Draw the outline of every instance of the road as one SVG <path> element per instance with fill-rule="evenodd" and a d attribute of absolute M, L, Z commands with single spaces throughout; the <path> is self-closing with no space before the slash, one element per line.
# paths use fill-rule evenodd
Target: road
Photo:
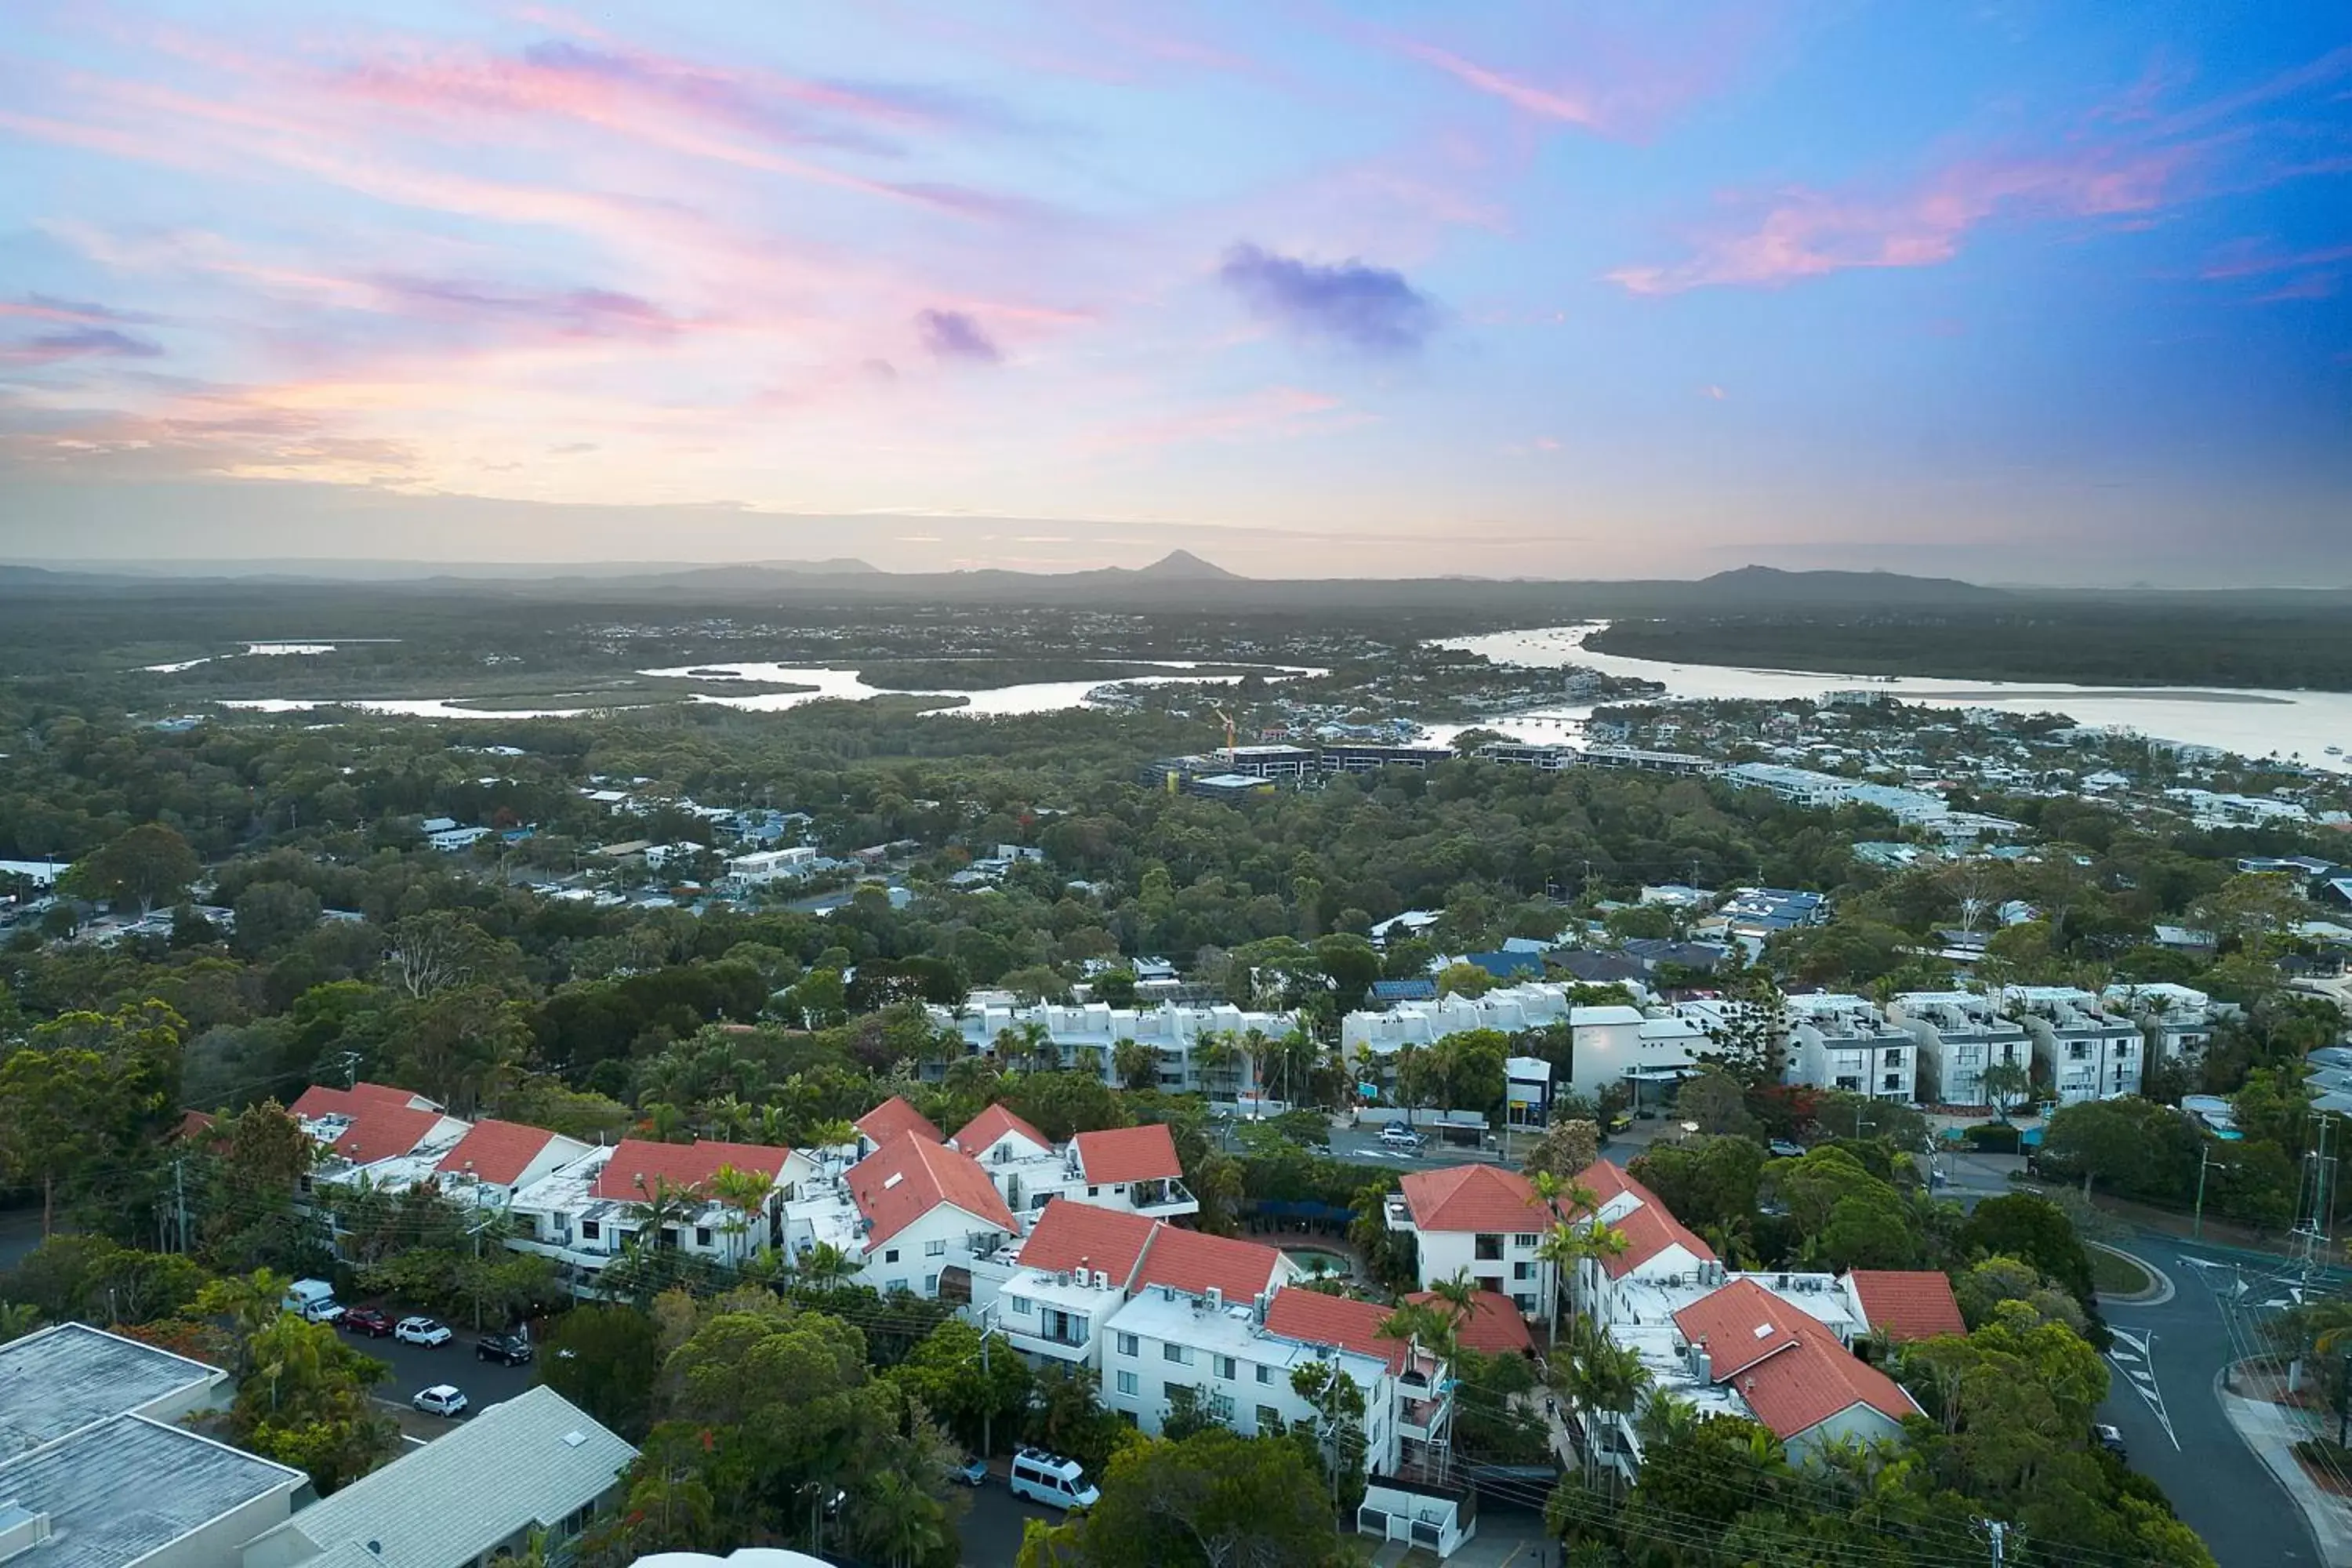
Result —
<path fill-rule="evenodd" d="M 2103 1309 L 2116 1339 L 2109 1356 L 2112 1389 L 2100 1415 L 2122 1430 L 2132 1465 L 2161 1485 L 2181 1519 L 2204 1540 L 2221 1568 L 2313 1567 L 2323 1561 L 2300 1510 L 2225 1419 L 2215 1389 L 2221 1370 L 2242 1352 L 2232 1336 L 2223 1297 L 2237 1288 L 2239 1256 L 2221 1248 L 2142 1236 L 2125 1245 L 2134 1255 L 2165 1271 L 2175 1289 L 2171 1300 L 2145 1306 L 2116 1304 Z"/>
<path fill-rule="evenodd" d="M 971 1493 L 972 1509 L 959 1521 L 958 1530 L 965 1568 L 1013 1568 L 1022 1543 L 1026 1521 L 1033 1518 L 1050 1524 L 1061 1521 L 1061 1511 L 1013 1497 L 1001 1473 L 992 1475 L 987 1483 Z"/>

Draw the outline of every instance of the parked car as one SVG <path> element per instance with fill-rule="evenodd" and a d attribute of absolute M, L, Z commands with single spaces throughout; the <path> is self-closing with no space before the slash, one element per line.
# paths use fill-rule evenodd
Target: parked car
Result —
<path fill-rule="evenodd" d="M 2125 1439 L 2118 1427 L 2108 1424 L 2095 1424 L 2093 1430 L 2095 1438 L 2099 1446 L 2121 1460 L 2127 1461 L 2127 1448 Z"/>
<path fill-rule="evenodd" d="M 394 1329 L 394 1337 L 400 1342 L 425 1347 L 436 1347 L 449 1342 L 455 1336 L 450 1329 L 435 1320 L 424 1317 L 410 1317 L 401 1321 Z"/>
<path fill-rule="evenodd" d="M 468 1403 L 466 1394 L 454 1385 L 445 1384 L 429 1387 L 419 1392 L 412 1401 L 413 1406 L 420 1412 L 452 1418 L 461 1415 L 467 1408 Z"/>
<path fill-rule="evenodd" d="M 477 1342 L 476 1350 L 478 1361 L 495 1361 L 509 1365 L 519 1365 L 530 1363 L 535 1356 L 535 1348 L 528 1338 L 520 1333 L 500 1333 L 484 1336 Z"/>
<path fill-rule="evenodd" d="M 974 1488 L 982 1487 L 987 1480 L 989 1473 L 986 1462 L 983 1458 L 969 1455 L 953 1471 L 950 1479 L 961 1484 Z"/>
<path fill-rule="evenodd" d="M 1768 1145 L 1768 1152 L 1774 1158 L 1798 1158 L 1805 1154 L 1807 1151 L 1803 1145 L 1785 1139 L 1774 1139 Z"/>
<path fill-rule="evenodd" d="M 1076 1461 L 1043 1450 L 1024 1447 L 1015 1452 L 1010 1469 L 1008 1486 L 1013 1494 L 1069 1511 L 1092 1508 L 1099 1500 L 1099 1489 L 1087 1482 L 1082 1467 Z"/>
<path fill-rule="evenodd" d="M 1423 1145 L 1423 1140 L 1409 1129 L 1393 1123 L 1383 1125 L 1380 1137 L 1381 1143 L 1386 1148 L 1402 1152 L 1418 1152 Z"/>
<path fill-rule="evenodd" d="M 377 1309 L 364 1308 L 347 1310 L 340 1320 L 341 1326 L 347 1331 L 374 1338 L 388 1337 L 394 1332 L 395 1325 L 386 1313 Z"/>

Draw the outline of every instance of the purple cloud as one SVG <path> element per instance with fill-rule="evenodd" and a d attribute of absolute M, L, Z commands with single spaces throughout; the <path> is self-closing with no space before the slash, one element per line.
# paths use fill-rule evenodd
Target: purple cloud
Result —
<path fill-rule="evenodd" d="M 376 279 L 374 285 L 424 315 L 460 321 L 481 318 L 543 322 L 564 335 L 581 337 L 667 336 L 687 325 L 656 304 L 639 297 L 608 289 L 586 289 L 550 291 L 503 290 L 458 280 L 387 276 Z"/>
<path fill-rule="evenodd" d="M 960 311 L 927 309 L 919 312 L 915 321 L 924 348 L 937 358 L 990 364 L 1000 363 L 1003 355 L 999 348 L 971 317 Z"/>
<path fill-rule="evenodd" d="M 1330 342 L 1367 354 L 1398 356 L 1416 353 L 1439 326 L 1442 314 L 1434 302 L 1396 271 L 1351 259 L 1335 264 L 1310 263 L 1242 242 L 1228 251 L 1218 275 L 1255 316 L 1305 340 Z"/>
<path fill-rule="evenodd" d="M 164 352 L 160 344 L 110 328 L 90 326 L 79 327 L 42 334 L 22 342 L 0 346 L 0 363 L 47 363 L 76 358 L 159 358 Z"/>

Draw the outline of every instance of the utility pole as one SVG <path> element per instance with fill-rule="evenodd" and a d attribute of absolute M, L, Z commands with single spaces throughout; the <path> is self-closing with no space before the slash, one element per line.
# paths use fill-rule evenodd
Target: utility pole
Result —
<path fill-rule="evenodd" d="M 992 1394 L 989 1342 L 993 1327 L 984 1312 L 981 1336 L 981 1358 L 982 1362 L 984 1384 Z M 984 1463 L 992 1454 L 992 1408 L 990 1401 L 983 1400 L 983 1444 L 981 1458 Z"/>
<path fill-rule="evenodd" d="M 184 1192 L 184 1156 L 175 1156 L 173 1163 L 176 1224 L 176 1251 L 184 1257 L 189 1250 L 189 1226 Z"/>
<path fill-rule="evenodd" d="M 2229 1163 L 2212 1161 L 2209 1150 L 2200 1150 L 2200 1170 L 2192 1226 L 2192 1239 L 2201 1238 L 2201 1214 L 2205 1193 L 2207 1173 L 2210 1169 L 2217 1167 L 2228 1171 L 2235 1168 Z"/>
<path fill-rule="evenodd" d="M 2001 1568 L 2004 1562 L 2005 1542 L 2007 1525 L 2003 1521 L 1994 1520 L 1982 1521 L 1988 1531 L 1992 1568 Z"/>

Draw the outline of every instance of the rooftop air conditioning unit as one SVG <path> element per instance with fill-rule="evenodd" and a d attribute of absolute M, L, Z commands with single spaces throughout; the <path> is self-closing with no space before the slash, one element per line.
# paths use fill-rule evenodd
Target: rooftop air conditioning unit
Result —
<path fill-rule="evenodd" d="M 1223 1303 L 1223 1293 L 1221 1288 L 1216 1286 L 1209 1286 L 1206 1291 L 1208 1305 L 1213 1310 L 1222 1310 Z"/>
<path fill-rule="evenodd" d="M 1097 1270 L 1093 1276 L 1095 1288 L 1098 1289 L 1105 1289 L 1109 1288 L 1111 1283 L 1110 1278 L 1106 1271 Z"/>

